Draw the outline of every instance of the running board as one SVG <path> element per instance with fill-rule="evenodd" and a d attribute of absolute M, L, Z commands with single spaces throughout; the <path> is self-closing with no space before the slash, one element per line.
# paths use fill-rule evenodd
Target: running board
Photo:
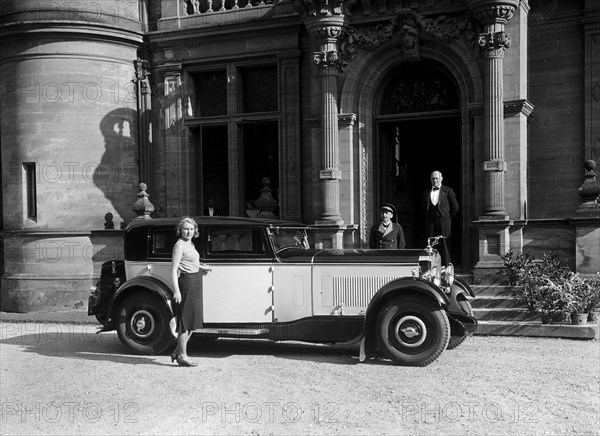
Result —
<path fill-rule="evenodd" d="M 193 333 L 196 334 L 216 336 L 223 337 L 258 337 L 266 335 L 269 333 L 269 329 L 263 328 L 262 329 L 258 328 L 254 329 L 242 328 L 202 328 L 193 330 Z"/>

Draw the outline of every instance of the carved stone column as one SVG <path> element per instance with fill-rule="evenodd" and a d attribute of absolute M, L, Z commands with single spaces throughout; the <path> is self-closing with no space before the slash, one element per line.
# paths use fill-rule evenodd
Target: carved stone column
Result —
<path fill-rule="evenodd" d="M 493 283 L 498 281 L 498 271 L 503 268 L 503 256 L 510 247 L 510 223 L 505 204 L 505 183 L 504 174 L 506 170 L 504 130 L 504 84 L 503 80 L 504 66 L 504 52 L 510 45 L 510 38 L 505 31 L 506 23 L 515 13 L 520 0 L 468 0 L 469 7 L 483 27 L 483 32 L 479 35 L 478 42 L 484 53 L 485 61 L 483 114 L 484 124 L 482 133 L 484 145 L 484 210 L 476 224 L 479 235 L 479 258 L 474 270 L 474 283 Z"/>
<path fill-rule="evenodd" d="M 340 211 L 340 198 L 339 185 L 341 177 L 339 166 L 338 110 L 337 98 L 338 94 L 338 76 L 340 69 L 340 55 L 338 51 L 338 41 L 345 31 L 345 20 L 343 15 L 316 15 L 305 18 L 305 24 L 312 38 L 318 42 L 319 50 L 313 54 L 313 62 L 320 68 L 321 88 L 321 105 L 322 117 L 321 130 L 322 164 L 319 177 L 321 183 L 322 199 L 321 219 L 316 223 L 344 224 Z"/>
<path fill-rule="evenodd" d="M 138 141 L 140 168 L 139 169 L 139 178 L 151 184 L 153 180 L 152 150 L 151 131 L 151 88 L 149 79 L 150 75 L 150 67 L 148 61 L 137 58 L 134 62 L 135 70 L 134 82 L 136 86 L 137 96 L 138 126 Z"/>
<path fill-rule="evenodd" d="M 485 174 L 484 201 L 484 214 L 495 219 L 508 218 L 505 207 L 504 176 L 506 169 L 506 163 L 504 159 L 504 143 L 503 68 L 504 52 L 510 45 L 510 37 L 505 31 L 505 24 L 514 14 L 519 0 L 470 0 L 469 6 L 484 28 L 484 32 L 479 35 L 479 45 L 484 49 L 486 60 L 485 72 L 484 115 L 484 139 L 485 155 L 484 170 Z"/>
<path fill-rule="evenodd" d="M 163 138 L 163 146 L 165 183 L 167 203 L 166 208 L 166 216 L 175 216 L 190 215 L 195 212 L 193 200 L 196 196 L 195 185 L 190 178 L 190 168 L 194 161 L 190 148 L 186 143 L 186 134 L 183 124 L 182 68 L 180 64 L 166 65 L 162 70 L 156 72 L 162 77 L 160 103 L 163 114 L 160 126 L 160 133 Z"/>

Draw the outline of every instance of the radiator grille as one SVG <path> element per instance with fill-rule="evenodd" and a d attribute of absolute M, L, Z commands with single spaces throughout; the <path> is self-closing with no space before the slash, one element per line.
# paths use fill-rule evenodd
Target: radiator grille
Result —
<path fill-rule="evenodd" d="M 342 304 L 346 307 L 366 307 L 376 292 L 386 284 L 399 278 L 394 276 L 386 277 L 369 277 L 333 277 L 333 305 L 337 306 Z"/>

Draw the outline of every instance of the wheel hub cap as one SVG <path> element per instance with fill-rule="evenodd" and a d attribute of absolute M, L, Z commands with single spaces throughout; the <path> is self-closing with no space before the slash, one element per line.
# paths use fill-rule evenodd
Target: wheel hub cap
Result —
<path fill-rule="evenodd" d="M 154 331 L 155 327 L 154 323 L 154 319 L 151 313 L 146 310 L 139 310 L 131 316 L 131 326 L 132 330 L 138 337 L 145 338 L 150 336 Z"/>
<path fill-rule="evenodd" d="M 427 336 L 427 327 L 421 319 L 412 315 L 408 315 L 399 319 L 396 324 L 395 332 L 396 340 L 404 346 L 413 348 L 422 345 Z"/>

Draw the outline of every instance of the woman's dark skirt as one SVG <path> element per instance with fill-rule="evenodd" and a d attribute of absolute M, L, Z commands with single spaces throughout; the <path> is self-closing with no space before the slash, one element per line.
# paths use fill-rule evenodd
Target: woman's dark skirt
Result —
<path fill-rule="evenodd" d="M 196 273 L 185 273 L 181 272 L 178 282 L 182 298 L 181 304 L 175 304 L 174 307 L 178 321 L 178 333 L 203 328 L 203 322 L 202 279 L 203 274 L 200 271 Z"/>

